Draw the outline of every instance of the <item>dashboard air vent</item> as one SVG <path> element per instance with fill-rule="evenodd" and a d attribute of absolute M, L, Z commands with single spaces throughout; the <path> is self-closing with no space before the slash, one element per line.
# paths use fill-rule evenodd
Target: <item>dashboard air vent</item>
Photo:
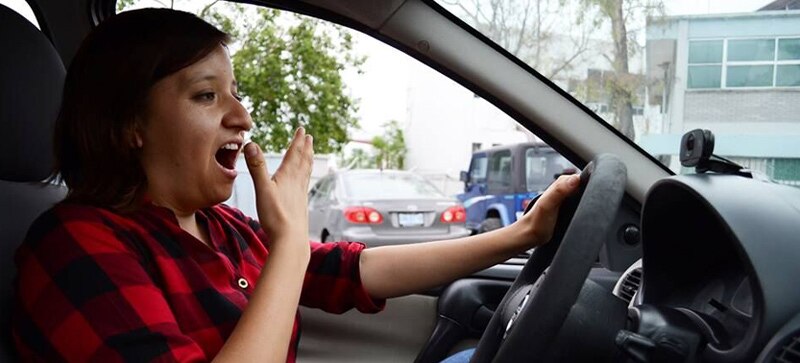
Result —
<path fill-rule="evenodd" d="M 771 362 L 782 363 L 796 363 L 800 362 L 800 333 L 786 339 L 784 344 L 780 347 L 778 349 L 774 358 Z"/>
<path fill-rule="evenodd" d="M 641 284 L 642 278 L 642 268 L 638 267 L 630 271 L 628 275 L 624 277 L 619 290 L 619 296 L 625 300 L 626 302 L 630 302 L 635 294 L 638 290 Z"/>

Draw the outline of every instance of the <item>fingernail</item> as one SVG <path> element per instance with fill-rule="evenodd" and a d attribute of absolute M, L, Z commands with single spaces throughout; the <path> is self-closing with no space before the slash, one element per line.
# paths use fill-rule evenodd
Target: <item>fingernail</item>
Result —
<path fill-rule="evenodd" d="M 579 183 L 580 179 L 580 175 L 576 174 L 577 175 L 572 175 L 568 181 L 568 184 L 573 187 L 577 185 Z"/>
<path fill-rule="evenodd" d="M 244 150 L 246 158 L 247 157 L 253 157 L 257 155 L 257 147 L 256 145 L 250 146 L 251 143 L 249 143 L 245 146 L 245 150 Z"/>

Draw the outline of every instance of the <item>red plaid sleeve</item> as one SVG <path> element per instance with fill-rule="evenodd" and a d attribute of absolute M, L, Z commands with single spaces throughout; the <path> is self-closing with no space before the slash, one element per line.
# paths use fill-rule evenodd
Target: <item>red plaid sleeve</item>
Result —
<path fill-rule="evenodd" d="M 370 296 L 361 282 L 359 263 L 360 253 L 365 247 L 362 243 L 348 242 L 324 243 L 311 242 L 311 257 L 305 278 L 300 303 L 305 306 L 319 308 L 330 313 L 342 313 L 354 307 L 362 313 L 375 313 L 381 311 L 385 304 L 385 299 L 375 299 Z"/>
<path fill-rule="evenodd" d="M 311 254 L 309 265 L 305 277 L 300 302 L 304 306 L 318 308 L 331 313 L 342 313 L 354 307 L 364 313 L 375 313 L 381 311 L 385 305 L 385 299 L 373 299 L 368 293 L 361 282 L 359 262 L 361 251 L 365 248 L 364 244 L 352 242 L 321 243 L 315 242 L 310 242 Z M 258 222 L 246 216 L 238 210 L 225 206 L 223 207 L 248 224 L 265 244 L 270 240 Z"/>
<path fill-rule="evenodd" d="M 36 221 L 16 257 L 19 270 L 17 290 L 18 307 L 13 330 L 14 338 L 22 358 L 27 361 L 109 362 L 128 361 L 190 362 L 208 360 L 199 346 L 182 333 L 161 291 L 155 286 L 135 249 L 125 242 L 126 238 L 118 228 L 112 228 L 113 223 L 94 209 L 72 209 L 67 213 L 47 212 Z"/>

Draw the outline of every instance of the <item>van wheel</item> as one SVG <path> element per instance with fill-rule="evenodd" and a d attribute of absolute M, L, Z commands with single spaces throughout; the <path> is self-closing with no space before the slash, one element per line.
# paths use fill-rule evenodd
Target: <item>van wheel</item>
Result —
<path fill-rule="evenodd" d="M 487 232 L 498 229 L 502 227 L 502 222 L 499 218 L 493 217 L 485 219 L 483 222 L 482 221 L 479 227 L 478 233 L 482 233 Z"/>

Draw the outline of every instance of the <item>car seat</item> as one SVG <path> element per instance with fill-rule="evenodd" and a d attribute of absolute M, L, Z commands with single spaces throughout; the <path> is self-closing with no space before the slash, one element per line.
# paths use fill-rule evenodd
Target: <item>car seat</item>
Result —
<path fill-rule="evenodd" d="M 33 220 L 65 195 L 65 187 L 41 182 L 50 174 L 53 164 L 52 136 L 54 123 L 58 113 L 65 75 L 63 63 L 49 40 L 25 18 L 7 7 L 0 5 L 0 48 L 4 54 L 0 57 L 0 260 L 0 354 L 0 362 L 14 361 L 15 356 L 10 333 L 10 323 L 13 291 L 12 282 L 16 271 L 13 256 Z"/>

